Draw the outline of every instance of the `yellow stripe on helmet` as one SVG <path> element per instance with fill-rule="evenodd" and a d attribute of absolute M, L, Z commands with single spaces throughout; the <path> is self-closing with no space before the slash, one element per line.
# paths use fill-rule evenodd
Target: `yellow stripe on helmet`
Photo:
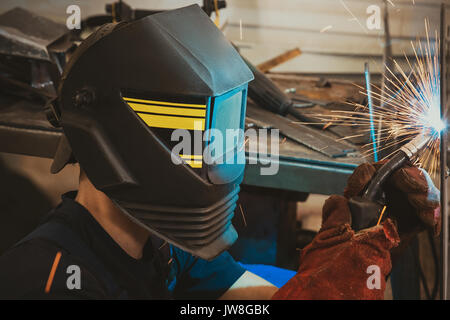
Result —
<path fill-rule="evenodd" d="M 203 160 L 202 162 L 203 156 L 204 155 L 191 155 L 179 154 L 179 155 L 183 160 L 184 162 L 193 168 L 201 168 L 202 166 Z"/>
<path fill-rule="evenodd" d="M 205 130 L 205 119 L 182 117 L 170 116 L 150 114 L 141 113 L 137 112 L 138 116 L 149 126 L 159 128 L 177 129 L 196 130 Z"/>
<path fill-rule="evenodd" d="M 206 113 L 206 109 L 200 110 L 202 109 L 191 109 L 183 108 L 169 107 L 152 105 L 148 105 L 135 103 L 128 103 L 133 110 L 137 112 L 147 112 L 171 115 L 191 116 L 198 117 L 205 117 Z"/>
<path fill-rule="evenodd" d="M 152 100 L 148 100 L 132 98 L 124 97 L 123 99 L 128 102 L 146 103 L 151 104 L 163 105 L 172 106 L 191 107 L 194 108 L 202 108 L 206 109 L 206 104 L 189 104 L 183 103 L 169 102 Z"/>
<path fill-rule="evenodd" d="M 202 163 L 203 163 L 202 161 L 194 160 L 184 160 L 187 164 L 193 168 L 202 168 Z"/>
<path fill-rule="evenodd" d="M 183 159 L 188 159 L 201 160 L 203 159 L 203 155 L 185 155 L 180 154 L 179 156 Z"/>

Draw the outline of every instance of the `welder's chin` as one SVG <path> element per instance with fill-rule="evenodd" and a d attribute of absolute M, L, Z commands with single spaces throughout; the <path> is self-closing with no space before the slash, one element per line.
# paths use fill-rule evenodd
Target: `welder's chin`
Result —
<path fill-rule="evenodd" d="M 148 204 L 133 203 L 113 200 L 117 206 L 137 223 L 141 225 L 160 238 L 174 245 L 183 250 L 203 259 L 210 260 L 218 256 L 230 247 L 236 240 L 238 236 L 231 222 L 236 208 L 236 204 L 240 187 L 236 187 L 231 193 L 221 200 L 208 207 L 198 208 L 171 207 L 165 206 L 155 206 Z"/>

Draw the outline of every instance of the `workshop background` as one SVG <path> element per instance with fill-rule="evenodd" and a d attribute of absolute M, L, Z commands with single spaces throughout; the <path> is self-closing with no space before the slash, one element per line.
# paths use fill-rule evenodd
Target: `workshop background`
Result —
<path fill-rule="evenodd" d="M 225 34 L 255 66 L 292 49 L 300 49 L 301 54 L 271 69 L 271 73 L 297 74 L 340 79 L 359 79 L 364 70 L 364 62 L 369 61 L 371 71 L 375 76 L 383 70 L 384 34 L 384 25 L 378 30 L 369 30 L 366 26 L 368 5 L 377 5 L 383 10 L 385 1 L 367 0 L 228 0 L 226 8 L 220 11 L 219 25 Z M 0 208 L 15 208 L 21 218 L 5 216 L 6 210 L 0 212 L 3 221 L 0 226 L 0 253 L 29 231 L 50 208 L 58 204 L 62 193 L 76 189 L 78 181 L 78 169 L 76 165 L 67 166 L 60 174 L 52 175 L 49 170 L 52 161 L 48 159 L 4 153 L 0 153 Z M 283 215 L 287 212 L 295 212 L 297 249 L 311 239 L 320 226 L 322 205 L 328 194 L 304 194 L 294 196 L 288 193 L 280 194 L 268 188 L 261 205 L 248 211 L 245 203 L 255 203 L 259 198 L 251 187 L 243 188 L 246 193 L 241 202 L 241 213 L 236 212 L 237 228 L 245 231 L 258 224 L 254 231 L 255 237 L 245 237 L 246 248 L 257 246 L 258 255 L 247 256 L 248 249 L 233 248 L 235 256 L 246 257 L 247 261 L 241 259 L 242 263 L 266 264 L 295 269 L 295 258 L 287 262 L 278 256 L 276 250 L 282 250 L 276 242 L 280 239 L 279 230 L 290 220 L 277 219 L 272 215 Z M 439 30 L 440 0 L 396 0 L 388 2 L 393 55 L 398 56 L 411 53 L 411 41 L 425 36 L 424 19 L 429 18 L 430 30 Z M 64 24 L 68 16 L 66 7 L 73 4 L 80 6 L 82 17 L 103 13 L 108 0 L 87 1 L 61 0 L 1 0 L 0 5 L 0 14 L 15 7 L 21 7 Z M 171 9 L 195 3 L 201 5 L 202 1 L 152 0 L 127 0 L 127 4 L 134 8 L 151 9 Z M 422 268 L 429 286 L 433 286 L 434 268 L 426 235 L 420 235 L 419 253 L 423 255 Z M 267 222 L 263 224 L 264 212 L 269 207 L 273 209 L 268 212 Z M 387 289 L 385 298 L 392 298 L 391 289 Z M 261 238 L 271 240 L 261 246 Z M 249 211 L 258 211 L 262 214 L 254 215 Z M 273 220 L 277 228 L 273 230 Z M 423 297 L 423 283 L 421 287 Z"/>

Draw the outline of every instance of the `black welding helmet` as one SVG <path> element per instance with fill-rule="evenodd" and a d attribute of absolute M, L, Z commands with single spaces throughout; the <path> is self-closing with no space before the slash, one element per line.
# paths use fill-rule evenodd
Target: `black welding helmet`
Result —
<path fill-rule="evenodd" d="M 180 141 L 172 141 L 173 130 L 182 129 L 194 135 L 208 130 L 243 129 L 247 96 L 247 86 L 254 76 L 238 53 L 197 4 L 183 8 L 153 15 L 130 23 L 109 24 L 102 27 L 81 44 L 65 69 L 59 89 L 59 110 L 55 110 L 73 155 L 96 188 L 104 192 L 121 210 L 165 240 L 204 259 L 211 259 L 227 249 L 238 237 L 231 223 L 245 166 L 244 161 L 204 161 L 202 152 L 210 141 L 204 140 L 200 152 L 173 154 L 174 146 Z M 232 148 L 224 148 L 224 153 L 235 152 L 235 158 L 244 158 L 243 141 L 239 138 Z"/>

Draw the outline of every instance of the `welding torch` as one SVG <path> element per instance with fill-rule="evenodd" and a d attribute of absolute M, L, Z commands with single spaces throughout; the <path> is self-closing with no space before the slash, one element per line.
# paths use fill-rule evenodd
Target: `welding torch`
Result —
<path fill-rule="evenodd" d="M 393 157 L 388 160 L 377 172 L 361 196 L 352 197 L 349 201 L 349 207 L 351 212 L 352 224 L 352 229 L 358 231 L 376 225 L 385 204 L 383 202 L 383 185 L 392 174 L 406 163 L 414 160 L 421 151 L 424 150 L 433 137 L 431 134 L 423 134 L 418 136 L 400 148 Z"/>

